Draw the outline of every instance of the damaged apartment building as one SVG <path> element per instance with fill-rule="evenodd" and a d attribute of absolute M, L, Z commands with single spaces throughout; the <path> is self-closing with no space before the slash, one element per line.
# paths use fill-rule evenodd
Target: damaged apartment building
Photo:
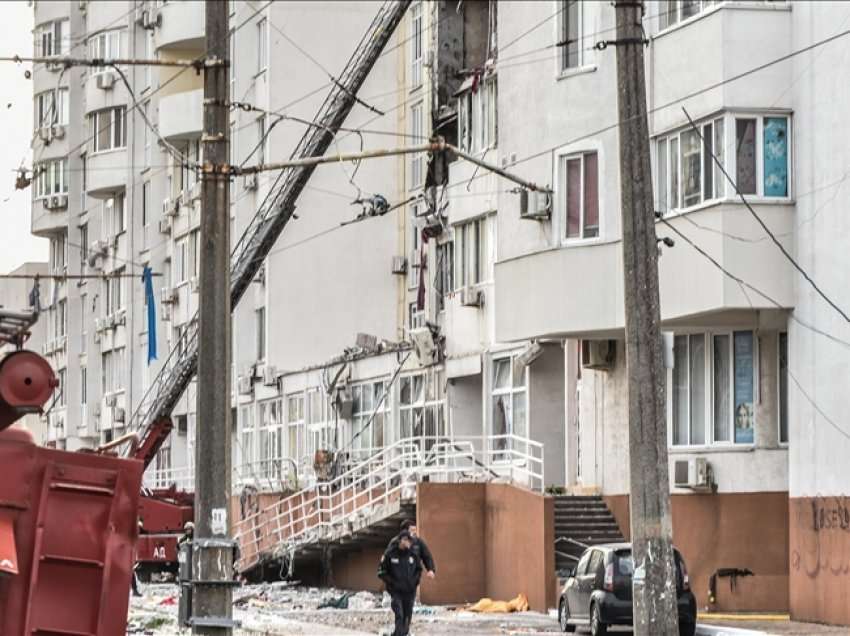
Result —
<path fill-rule="evenodd" d="M 321 570 L 339 586 L 376 587 L 373 564 L 401 517 L 415 515 L 442 568 L 480 549 L 481 573 L 455 568 L 421 589 L 426 602 L 453 602 L 526 593 L 535 609 L 556 603 L 556 569 L 575 564 L 576 543 L 629 538 L 628 438 L 620 199 L 616 78 L 613 8 L 605 2 L 413 1 L 367 79 L 330 153 L 409 146 L 439 135 L 466 152 L 551 190 L 535 194 L 455 156 L 414 154 L 318 167 L 298 201 L 296 213 L 233 314 L 233 528 L 242 545 L 242 565 L 293 565 L 306 578 Z M 843 156 L 819 121 L 838 122 L 847 99 L 825 76 L 841 57 L 832 49 L 772 62 L 830 33 L 844 16 L 834 3 L 651 0 L 645 4 L 647 95 L 657 213 L 660 256 L 661 314 L 668 370 L 667 405 L 674 541 L 687 561 L 699 606 L 725 610 L 778 610 L 821 622 L 848 623 L 846 569 L 822 567 L 821 545 L 846 555 L 847 535 L 823 520 L 847 514 L 842 483 L 847 443 L 823 413 L 842 414 L 835 378 L 847 369 L 846 351 L 810 327 L 850 340 L 744 205 L 719 162 L 780 243 L 832 290 L 842 290 L 839 274 L 828 273 L 847 236 L 834 213 L 840 166 L 816 159 L 827 150 Z M 103 274 L 103 280 L 59 284 L 49 292 L 47 352 L 69 396 L 50 411 L 49 443 L 73 449 L 120 435 L 168 355 L 178 355 L 197 306 L 199 195 L 196 175 L 173 161 L 158 136 L 193 158 L 200 158 L 202 78 L 194 73 L 147 66 L 127 69 L 132 93 L 112 72 L 35 66 L 34 79 L 39 175 L 33 187 L 33 232 L 51 239 L 50 272 Z M 247 23 L 231 37 L 231 163 L 263 163 L 288 157 L 380 6 L 377 2 L 231 2 L 231 24 Z M 203 2 L 35 2 L 37 52 L 45 55 L 90 54 L 187 59 L 203 54 Z M 193 486 L 196 390 L 191 385 L 173 414 L 175 429 L 146 478 L 148 486 Z M 274 172 L 231 181 L 231 237 L 235 243 L 275 184 Z M 149 360 L 145 294 L 138 277 L 144 264 L 155 272 L 158 360 Z M 532 545 L 516 563 L 496 565 L 496 551 Z M 158 131 L 155 136 L 133 104 L 134 96 Z M 736 587 L 713 574 L 736 569 Z M 579 510 L 597 517 L 596 527 L 582 525 Z M 765 71 L 737 76 L 770 61 Z"/>

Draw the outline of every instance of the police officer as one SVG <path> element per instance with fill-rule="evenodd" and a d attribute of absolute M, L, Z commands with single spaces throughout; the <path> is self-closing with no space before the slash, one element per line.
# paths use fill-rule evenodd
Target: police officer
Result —
<path fill-rule="evenodd" d="M 415 597 L 422 571 L 422 561 L 418 553 L 413 550 L 414 539 L 408 531 L 404 530 L 391 542 L 381 559 L 378 571 L 378 577 L 384 581 L 386 588 L 392 599 L 391 607 L 395 617 L 395 626 L 392 636 L 408 636 Z"/>
<path fill-rule="evenodd" d="M 411 548 L 423 564 L 426 575 L 429 579 L 434 579 L 436 575 L 436 566 L 432 554 L 424 540 L 418 534 L 418 530 L 414 520 L 407 519 L 401 522 L 400 530 L 403 532 L 408 532 L 412 540 L 412 544 Z M 398 543 L 398 536 L 391 540 L 388 548 Z"/>

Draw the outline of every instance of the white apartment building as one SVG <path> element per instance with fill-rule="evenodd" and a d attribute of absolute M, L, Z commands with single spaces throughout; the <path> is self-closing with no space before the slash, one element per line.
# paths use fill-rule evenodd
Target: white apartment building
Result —
<path fill-rule="evenodd" d="M 790 609 L 795 617 L 846 623 L 847 576 L 846 566 L 846 472 L 840 460 L 849 446 L 838 415 L 846 409 L 845 392 L 834 384 L 847 364 L 845 323 L 797 272 L 745 206 L 711 156 L 715 155 L 772 233 L 839 305 L 846 305 L 839 244 L 848 232 L 838 198 L 846 148 L 836 145 L 833 124 L 847 104 L 847 91 L 829 80 L 848 48 L 841 39 L 801 55 L 785 56 L 835 34 L 848 11 L 843 3 L 751 2 L 673 2 L 645 2 L 647 98 L 654 171 L 658 236 L 674 238 L 674 247 L 660 246 L 661 319 L 672 340 L 667 395 L 674 540 L 685 556 L 701 608 L 707 601 L 710 576 L 721 566 L 753 571 L 730 592 L 719 582 L 709 606 L 722 609 Z M 499 51 L 499 152 L 518 174 L 554 189 L 551 216 L 523 219 L 517 195 L 500 191 L 495 286 L 500 301 L 495 316 L 495 338 L 502 341 L 551 340 L 564 342 L 566 480 L 572 491 L 601 492 L 628 534 L 628 441 L 620 200 L 619 152 L 615 45 L 597 49 L 597 43 L 616 39 L 614 10 L 606 4 L 586 2 L 500 3 L 499 42 L 518 40 L 513 51 Z M 714 264 L 673 230 L 673 227 L 714 260 Z M 683 106 L 698 125 L 699 134 L 689 124 Z M 827 550 L 832 571 L 822 565 Z"/>

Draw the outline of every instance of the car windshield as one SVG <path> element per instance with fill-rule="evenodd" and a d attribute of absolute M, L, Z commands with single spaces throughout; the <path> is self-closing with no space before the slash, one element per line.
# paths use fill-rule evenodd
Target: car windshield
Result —
<path fill-rule="evenodd" d="M 634 572 L 634 563 L 632 555 L 630 551 L 620 551 L 616 553 L 617 555 L 617 563 L 618 573 L 623 576 L 632 576 Z"/>

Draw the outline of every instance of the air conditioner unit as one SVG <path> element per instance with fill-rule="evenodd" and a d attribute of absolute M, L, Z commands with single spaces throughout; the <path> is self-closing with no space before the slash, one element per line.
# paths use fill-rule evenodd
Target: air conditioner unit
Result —
<path fill-rule="evenodd" d="M 163 287 L 161 290 L 161 302 L 164 304 L 169 304 L 175 302 L 177 298 L 177 293 L 175 289 L 171 287 Z"/>
<path fill-rule="evenodd" d="M 108 329 L 114 329 L 116 325 L 116 319 L 114 314 L 107 316 L 105 320 L 105 327 Z"/>
<path fill-rule="evenodd" d="M 111 72 L 107 72 L 109 71 L 97 74 L 96 83 L 97 87 L 104 90 L 111 89 L 115 83 L 115 75 Z"/>
<path fill-rule="evenodd" d="M 542 220 L 550 218 L 551 215 L 552 201 L 550 193 L 537 191 L 520 190 L 520 219 Z"/>
<path fill-rule="evenodd" d="M 168 217 L 173 216 L 177 214 L 178 202 L 173 200 L 169 198 L 163 199 L 162 208 L 162 215 Z"/>
<path fill-rule="evenodd" d="M 108 246 L 106 240 L 96 240 L 92 242 L 89 251 L 96 256 L 101 256 L 105 255 Z"/>
<path fill-rule="evenodd" d="M 353 400 L 350 392 L 347 387 L 337 387 L 337 394 L 336 403 L 338 410 L 338 414 L 341 419 L 347 420 L 351 419 L 353 412 Z"/>
<path fill-rule="evenodd" d="M 44 207 L 51 210 L 62 209 L 67 208 L 68 202 L 68 197 L 64 195 L 54 195 L 44 199 Z"/>
<path fill-rule="evenodd" d="M 78 6 L 79 10 L 81 13 L 85 13 L 87 9 L 87 5 L 88 1 L 86 0 L 78 0 Z"/>
<path fill-rule="evenodd" d="M 242 186 L 244 190 L 256 190 L 258 186 L 258 179 L 256 174 L 248 174 L 243 176 Z"/>
<path fill-rule="evenodd" d="M 162 25 L 162 14 L 158 11 L 153 9 L 151 10 L 146 10 L 142 12 L 140 23 L 143 29 L 152 30 Z"/>
<path fill-rule="evenodd" d="M 427 364 L 433 362 L 433 357 L 436 350 L 436 345 L 430 328 L 426 327 L 412 329 L 410 332 L 410 337 L 420 363 Z"/>
<path fill-rule="evenodd" d="M 64 139 L 66 132 L 66 127 L 63 125 L 54 125 L 51 129 L 51 134 L 53 138 L 60 139 Z"/>
<path fill-rule="evenodd" d="M 117 403 L 117 399 L 115 395 L 107 395 L 104 401 L 107 407 L 115 407 L 116 403 Z"/>
<path fill-rule="evenodd" d="M 265 386 L 275 386 L 277 383 L 277 370 L 275 366 L 266 364 L 263 368 L 262 375 L 262 381 Z"/>
<path fill-rule="evenodd" d="M 405 275 L 407 272 L 407 261 L 406 257 L 402 256 L 394 256 L 392 259 L 392 274 L 401 275 Z"/>
<path fill-rule="evenodd" d="M 170 307 L 167 305 L 162 305 L 161 308 L 161 319 L 164 321 L 170 321 L 171 319 L 171 314 Z"/>
<path fill-rule="evenodd" d="M 532 341 L 521 353 L 516 356 L 516 363 L 522 367 L 528 367 L 541 356 L 544 350 L 542 345 L 535 341 Z"/>
<path fill-rule="evenodd" d="M 710 466 L 706 458 L 700 457 L 680 460 L 674 461 L 674 487 L 687 488 L 699 490 L 712 488 Z"/>
<path fill-rule="evenodd" d="M 40 127 L 38 130 L 38 136 L 40 140 L 46 143 L 49 143 L 51 139 L 51 133 L 50 128 L 46 127 Z"/>
<path fill-rule="evenodd" d="M 125 409 L 120 407 L 113 408 L 113 422 L 124 423 L 125 421 L 126 414 Z"/>
<path fill-rule="evenodd" d="M 237 382 L 237 388 L 240 395 L 251 395 L 253 388 L 252 376 L 239 376 Z"/>
<path fill-rule="evenodd" d="M 466 287 L 461 290 L 461 305 L 468 307 L 481 307 L 484 303 L 484 294 L 482 290 L 471 287 Z"/>
<path fill-rule="evenodd" d="M 98 333 L 102 332 L 104 329 L 104 322 L 101 318 L 96 318 L 95 321 L 95 332 Z"/>
<path fill-rule="evenodd" d="M 122 325 L 122 326 L 126 324 L 126 310 L 123 309 L 116 312 L 114 320 L 116 325 Z"/>
<path fill-rule="evenodd" d="M 159 232 L 163 234 L 168 234 L 171 229 L 171 221 L 169 217 L 159 219 Z"/>
<path fill-rule="evenodd" d="M 196 294 L 199 290 L 199 276 L 194 276 L 189 278 L 190 291 Z"/>
<path fill-rule="evenodd" d="M 582 365 L 584 368 L 600 370 L 609 370 L 613 367 L 616 356 L 616 340 L 582 340 Z"/>

